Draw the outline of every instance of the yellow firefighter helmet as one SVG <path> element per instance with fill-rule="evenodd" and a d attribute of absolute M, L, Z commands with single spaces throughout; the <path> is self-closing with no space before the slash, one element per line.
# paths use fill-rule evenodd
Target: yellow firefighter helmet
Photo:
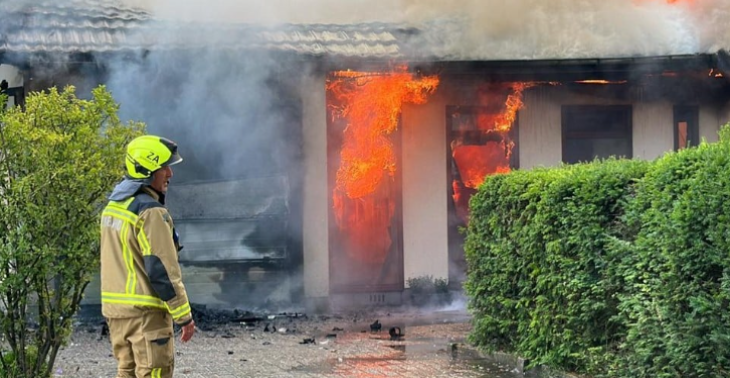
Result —
<path fill-rule="evenodd" d="M 152 173 L 165 166 L 170 166 L 178 163 L 183 160 L 177 151 L 177 144 L 170 140 L 162 137 L 151 135 L 145 135 L 136 138 L 129 143 L 127 147 L 125 163 L 127 176 L 133 179 L 145 179 L 151 177 Z"/>

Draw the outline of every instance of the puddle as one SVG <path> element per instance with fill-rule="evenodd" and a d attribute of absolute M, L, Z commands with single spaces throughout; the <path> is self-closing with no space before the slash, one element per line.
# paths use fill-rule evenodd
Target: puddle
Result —
<path fill-rule="evenodd" d="M 423 338 L 418 341 L 383 343 L 381 353 L 332 358 L 323 363 L 312 366 L 301 367 L 294 370 L 326 377 L 415 377 L 419 378 L 428 377 L 498 378 L 525 378 L 522 374 L 509 370 L 513 367 L 501 365 L 494 361 L 487 359 L 477 351 L 463 344 L 456 343 L 443 339 L 433 339 Z"/>

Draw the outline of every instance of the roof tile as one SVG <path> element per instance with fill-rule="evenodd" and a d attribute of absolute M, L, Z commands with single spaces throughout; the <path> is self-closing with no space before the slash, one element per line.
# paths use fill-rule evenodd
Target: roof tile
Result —
<path fill-rule="evenodd" d="M 0 27 L 0 52 L 25 53 L 73 53 L 106 52 L 151 49 L 167 50 L 172 49 L 214 48 L 228 50 L 263 49 L 309 55 L 329 55 L 351 57 L 394 58 L 402 54 L 398 36 L 398 29 L 394 25 L 377 23 L 339 25 L 335 24 L 289 24 L 267 27 L 244 24 L 230 24 L 218 25 L 188 22 L 178 22 L 158 20 L 145 11 L 126 7 L 113 0 L 71 0 L 62 4 L 44 0 L 30 4 L 20 0 L 6 0 L 0 6 L 0 15 L 5 22 Z"/>

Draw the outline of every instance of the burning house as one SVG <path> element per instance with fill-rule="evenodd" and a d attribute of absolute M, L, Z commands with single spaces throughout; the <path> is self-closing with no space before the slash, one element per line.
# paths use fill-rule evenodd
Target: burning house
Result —
<path fill-rule="evenodd" d="M 287 23 L 260 25 L 249 22 L 214 22 L 175 19 L 118 3 L 77 1 L 4 4 L 0 44 L 0 72 L 19 105 L 27 92 L 73 83 L 82 95 L 97 84 L 106 84 L 121 104 L 123 116 L 147 122 L 150 131 L 176 139 L 186 160 L 175 173 L 168 204 L 178 224 L 184 248 L 180 256 L 192 302 L 231 308 L 295 304 L 316 308 L 403 304 L 409 278 L 429 276 L 447 279 L 451 287 L 458 290 L 466 271 L 460 228 L 469 221 L 468 200 L 487 175 L 608 157 L 653 159 L 666 152 L 717 139 L 718 128 L 730 120 L 730 57 L 723 50 L 730 28 L 706 20 L 707 13 L 719 20 L 730 13 L 730 6 L 711 1 L 615 1 L 611 6 L 595 0 L 572 6 L 560 0 L 550 8 L 524 0 L 525 12 L 499 5 L 472 7 L 472 17 L 490 17 L 482 29 L 462 18 L 444 20 L 432 9 L 419 22 Z M 99 302 L 92 283 L 85 302 Z M 509 19 L 520 13 L 524 20 Z"/>

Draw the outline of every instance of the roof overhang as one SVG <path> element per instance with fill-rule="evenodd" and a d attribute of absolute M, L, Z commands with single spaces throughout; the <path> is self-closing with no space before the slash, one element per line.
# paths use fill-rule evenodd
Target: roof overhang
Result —
<path fill-rule="evenodd" d="M 622 57 L 603 59 L 573 59 L 466 61 L 421 61 L 411 62 L 412 68 L 425 74 L 433 73 L 454 78 L 463 77 L 467 78 L 475 76 L 486 77 L 499 81 L 558 81 L 562 82 L 591 79 L 612 81 L 629 80 L 650 75 L 661 75 L 668 77 L 678 73 L 698 72 L 707 73 L 711 70 L 724 73 L 726 69 L 730 69 L 730 60 L 724 60 L 728 53 L 722 52 L 715 54 L 701 54 L 649 57 Z"/>

